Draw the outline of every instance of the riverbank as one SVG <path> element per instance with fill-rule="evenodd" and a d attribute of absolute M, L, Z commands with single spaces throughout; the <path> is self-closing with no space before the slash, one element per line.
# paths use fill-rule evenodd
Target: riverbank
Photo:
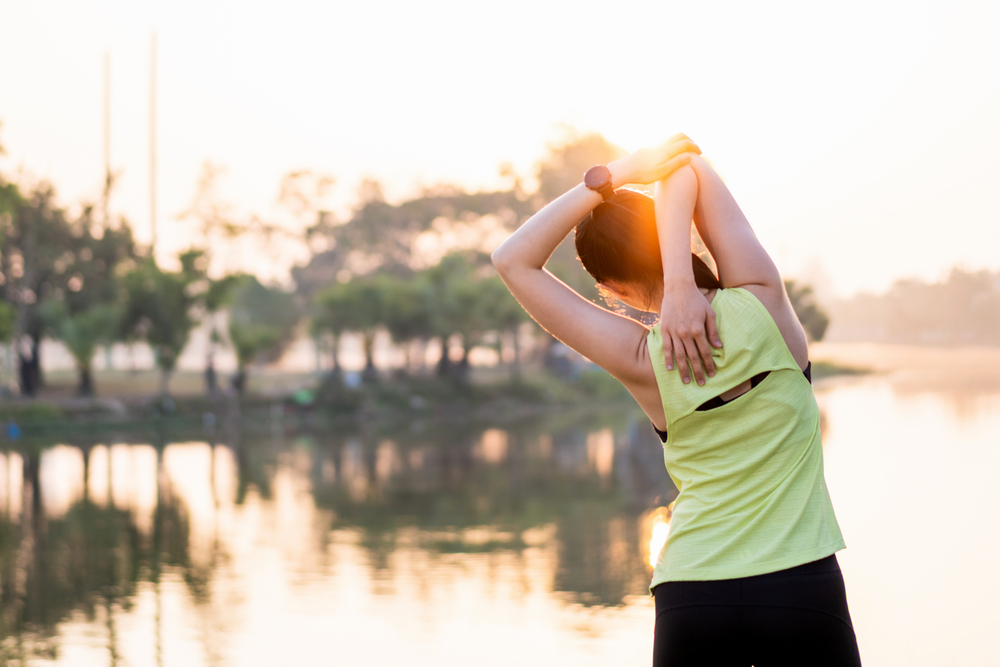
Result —
<path fill-rule="evenodd" d="M 870 343 L 819 343 L 810 347 L 814 365 L 829 364 L 861 369 L 886 377 L 897 391 L 908 393 L 927 391 L 939 391 L 962 395 L 974 395 L 1000 393 L 1000 347 L 968 346 L 945 347 Z M 838 381 L 848 378 L 843 373 Z"/>
<path fill-rule="evenodd" d="M 245 396 L 222 391 L 211 397 L 206 394 L 202 373 L 180 370 L 171 378 L 169 398 L 157 396 L 158 374 L 154 371 L 97 371 L 95 379 L 100 396 L 86 398 L 75 396 L 75 374 L 66 370 L 46 373 L 47 386 L 36 399 L 9 398 L 0 402 L 0 438 L 15 439 L 23 434 L 73 434 L 169 428 L 172 432 L 202 433 L 204 429 L 236 428 L 242 431 L 273 431 L 277 423 L 283 428 L 317 428 L 374 425 L 388 428 L 415 420 L 432 421 L 483 420 L 502 423 L 559 410 L 634 408 L 631 397 L 609 374 L 590 366 L 571 379 L 560 379 L 538 368 L 527 368 L 522 379 L 515 382 L 504 368 L 474 367 L 466 382 L 432 376 L 385 375 L 371 382 L 346 383 L 316 374 L 264 371 L 251 374 Z M 904 384 L 911 378 L 954 381 L 947 371 L 954 371 L 954 359 L 970 368 L 968 388 L 1000 386 L 1000 375 L 991 369 L 1000 367 L 1000 349 L 946 349 L 866 344 L 820 344 L 813 346 L 813 379 L 819 387 L 869 373 L 885 374 Z"/>
<path fill-rule="evenodd" d="M 431 376 L 392 376 L 348 386 L 341 380 L 309 374 L 263 373 L 252 376 L 248 392 L 242 397 L 226 391 L 208 397 L 200 383 L 200 373 L 179 373 L 172 381 L 169 397 L 155 395 L 156 376 L 153 372 L 97 374 L 97 384 L 103 395 L 92 397 L 75 396 L 70 374 L 51 373 L 46 389 L 35 399 L 10 398 L 0 403 L 0 415 L 7 441 L 35 435 L 76 434 L 168 428 L 173 434 L 226 428 L 252 432 L 285 429 L 363 426 L 383 428 L 416 420 L 442 422 L 469 421 L 507 422 L 566 408 L 598 409 L 613 406 L 631 407 L 631 397 L 610 375 L 594 367 L 567 381 L 536 369 L 517 381 L 492 369 L 475 369 L 467 382 Z"/>

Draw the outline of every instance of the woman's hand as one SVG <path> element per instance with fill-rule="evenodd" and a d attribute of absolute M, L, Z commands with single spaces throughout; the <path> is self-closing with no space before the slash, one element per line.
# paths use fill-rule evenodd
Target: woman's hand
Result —
<path fill-rule="evenodd" d="M 723 347 L 718 333 L 715 311 L 693 281 L 683 282 L 675 286 L 665 284 L 661 313 L 660 327 L 667 369 L 672 370 L 674 357 L 683 382 L 689 383 L 692 370 L 697 384 L 704 385 L 706 376 L 711 377 L 716 373 L 709 340 L 717 348 Z"/>
<path fill-rule="evenodd" d="M 691 243 L 691 223 L 698 197 L 699 183 L 696 173 L 689 167 L 683 167 L 667 178 L 657 182 L 655 197 L 655 215 L 663 269 L 663 296 L 660 325 L 667 368 L 672 370 L 675 360 L 683 382 L 689 383 L 692 371 L 698 384 L 703 386 L 706 376 L 714 377 L 715 367 L 710 344 L 721 348 L 714 311 L 696 284 L 692 268 Z"/>
<path fill-rule="evenodd" d="M 665 178 L 681 167 L 689 163 L 691 154 L 701 154 L 700 148 L 683 133 L 678 133 L 660 145 L 641 149 L 619 160 L 610 163 L 607 167 L 611 170 L 614 186 L 619 187 L 627 183 L 648 184 Z"/>

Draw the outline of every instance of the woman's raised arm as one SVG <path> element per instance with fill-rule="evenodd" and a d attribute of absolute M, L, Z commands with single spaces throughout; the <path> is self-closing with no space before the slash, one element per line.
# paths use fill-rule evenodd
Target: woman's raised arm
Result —
<path fill-rule="evenodd" d="M 599 307 L 579 295 L 543 268 L 555 249 L 576 225 L 602 201 L 601 195 L 580 184 L 546 206 L 515 231 L 492 255 L 494 265 L 510 291 L 535 321 L 559 340 L 623 381 L 634 380 L 649 370 L 639 362 L 639 351 L 644 343 L 647 330 L 637 322 Z M 608 165 L 615 188 L 627 183 L 649 183 L 661 179 L 689 162 L 697 147 L 686 136 L 678 135 L 662 146 L 637 152 Z"/>
<path fill-rule="evenodd" d="M 711 346 L 723 347 L 717 329 L 715 313 L 697 286 L 692 271 L 690 234 L 693 214 L 699 195 L 698 177 L 688 165 L 656 184 L 655 201 L 655 216 L 663 269 L 663 295 L 660 326 L 667 369 L 671 371 L 675 358 L 682 381 L 688 383 L 692 374 L 699 385 L 705 385 L 705 376 L 713 377 L 715 370 Z"/>
<path fill-rule="evenodd" d="M 690 166 L 698 178 L 698 196 L 694 211 L 694 224 L 716 263 L 720 281 L 724 288 L 744 287 L 753 293 L 768 310 L 797 362 L 804 368 L 808 361 L 808 352 L 806 338 L 785 291 L 778 269 L 754 233 L 748 221 L 729 190 L 715 171 L 699 156 L 693 156 Z"/>

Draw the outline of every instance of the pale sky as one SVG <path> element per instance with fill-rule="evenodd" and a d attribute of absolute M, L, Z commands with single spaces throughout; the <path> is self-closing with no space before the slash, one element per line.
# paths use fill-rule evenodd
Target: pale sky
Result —
<path fill-rule="evenodd" d="M 4 33 L 0 45 L 0 142 L 7 148 L 0 170 L 52 180 L 65 204 L 99 196 L 102 174 L 102 84 L 104 52 L 112 53 L 112 166 L 121 176 L 111 207 L 129 218 L 142 241 L 149 238 L 148 72 L 151 32 L 158 34 L 159 250 L 163 258 L 195 240 L 176 216 L 189 205 L 203 161 L 225 166 L 221 193 L 241 211 L 272 215 L 282 175 L 303 167 L 335 176 L 334 204 L 348 206 L 364 176 L 382 179 L 391 200 L 442 181 L 474 189 L 500 187 L 499 165 L 507 161 L 526 177 L 564 124 L 599 132 L 630 150 L 684 130 L 698 142 L 732 189 L 761 238 L 787 275 L 827 275 L 838 294 L 883 290 L 899 277 L 941 278 L 953 265 L 1000 270 L 1000 18 L 1000 2 L 974 1 L 702 2 L 571 3 L 518 0 L 503 2 L 190 2 L 0 2 Z M 287 270 L 287 259 L 260 265 L 262 274 L 278 277 Z"/>

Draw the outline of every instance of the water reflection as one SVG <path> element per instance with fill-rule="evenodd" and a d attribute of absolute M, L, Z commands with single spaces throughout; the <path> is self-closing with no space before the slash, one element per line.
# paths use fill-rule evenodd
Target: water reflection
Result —
<path fill-rule="evenodd" d="M 235 629 L 249 621 L 243 585 L 272 568 L 271 576 L 289 578 L 292 590 L 342 596 L 345 576 L 366 583 L 370 596 L 397 596 L 405 580 L 421 581 L 418 595 L 429 600 L 473 571 L 489 590 L 508 589 L 512 599 L 524 601 L 540 593 L 569 605 L 614 607 L 644 593 L 648 582 L 649 512 L 675 493 L 662 467 L 659 444 L 644 421 L 618 417 L 596 422 L 529 422 L 510 428 L 417 425 L 400 434 L 358 430 L 324 435 L 277 436 L 258 441 L 231 437 L 226 442 L 136 442 L 56 444 L 0 453 L 0 664 L 45 660 L 99 663 L 160 664 L 181 652 L 204 664 L 225 664 Z M 279 545 L 282 566 L 277 570 L 256 551 L 262 543 Z"/>
<path fill-rule="evenodd" d="M 661 449 L 647 422 L 633 415 L 567 415 L 503 426 L 417 423 L 400 428 L 359 428 L 308 434 L 276 429 L 254 439 L 226 427 L 218 439 L 162 436 L 107 441 L 37 442 L 0 452 L 0 664 L 244 665 L 338 663 L 348 665 L 396 665 L 401 650 L 414 666 L 477 664 L 649 664 L 653 611 L 646 589 L 652 560 L 669 530 L 669 507 L 676 494 L 663 470 Z M 993 664 L 982 637 L 1000 621 L 993 603 L 1000 591 L 993 560 L 1000 543 L 1000 503 L 992 480 L 1000 463 L 1000 395 L 981 395 L 974 412 L 957 414 L 951 397 L 930 392 L 903 394 L 886 378 L 875 376 L 821 390 L 827 480 L 849 548 L 840 559 L 866 665 Z"/>

